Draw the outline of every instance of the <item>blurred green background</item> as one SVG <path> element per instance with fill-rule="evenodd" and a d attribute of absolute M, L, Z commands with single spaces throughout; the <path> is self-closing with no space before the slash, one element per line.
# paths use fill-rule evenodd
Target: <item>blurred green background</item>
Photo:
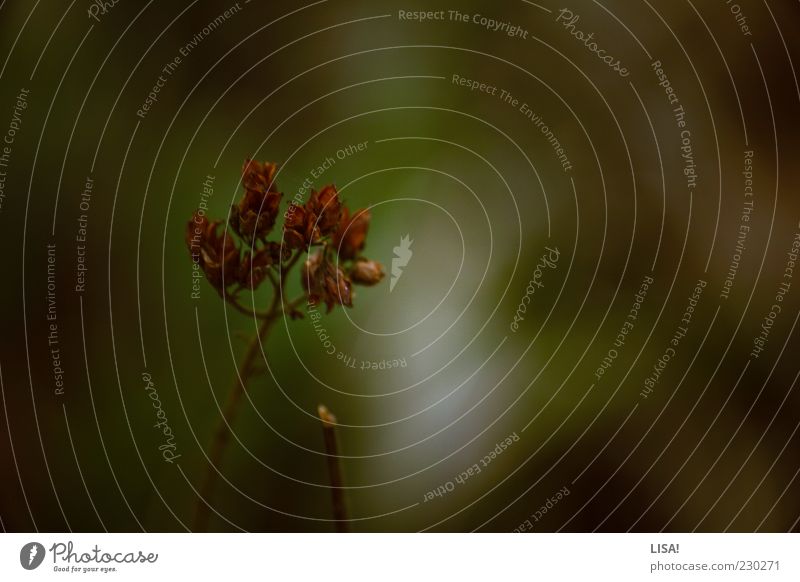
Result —
<path fill-rule="evenodd" d="M 121 2 L 94 20 L 86 16 L 91 4 L 5 2 L 0 9 L 0 131 L 11 121 L 20 89 L 31 90 L 11 155 L 0 218 L 4 249 L 2 384 L 0 516 L 7 530 L 183 531 L 188 528 L 211 434 L 254 321 L 226 307 L 205 280 L 198 300 L 192 299 L 192 268 L 182 237 L 208 175 L 215 179 L 209 214 L 223 219 L 240 194 L 240 164 L 248 157 L 280 163 L 278 186 L 290 200 L 317 166 L 346 146 L 366 142 L 366 150 L 337 160 L 314 184 L 335 183 L 350 208 L 373 207 L 366 254 L 390 268 L 394 247 L 409 234 L 415 254 L 396 287 L 359 288 L 353 310 L 336 309 L 321 321 L 338 351 L 360 360 L 406 359 L 407 368 L 355 371 L 324 351 L 310 320 L 281 321 L 264 346 L 269 369 L 251 382 L 216 488 L 213 530 L 331 531 L 331 502 L 317 405 L 323 403 L 335 413 L 354 531 L 512 531 L 566 486 L 570 492 L 534 524 L 535 531 L 796 530 L 800 506 L 796 337 L 799 291 L 791 287 L 760 358 L 748 358 L 781 281 L 798 224 L 798 89 L 790 59 L 799 56 L 792 32 L 800 14 L 797 2 L 746 4 L 750 36 L 744 36 L 725 2 L 572 2 L 577 25 L 629 68 L 629 78 L 613 73 L 556 19 L 561 6 L 520 2 L 321 2 L 305 7 L 253 0 L 202 32 L 234 3 Z M 673 110 L 650 65 L 660 59 L 687 115 L 700 182 L 689 195 Z M 646 378 L 669 344 L 698 278 L 708 282 L 686 337 L 649 398 L 639 396 Z M 736 247 L 744 198 L 744 151 L 754 151 L 754 209 L 744 250 L 729 299 L 719 297 Z M 48 333 L 47 244 L 56 244 L 57 326 L 65 380 L 64 395 L 55 395 Z M 455 10 L 521 26 L 528 38 L 511 37 L 472 22 L 402 20 L 399 10 Z M 594 379 L 648 274 L 655 279 L 626 344 L 601 380 Z M 164 463 L 153 408 L 141 378 L 150 373 L 175 437 L 179 461 Z M 546 246 L 561 251 L 515 334 L 509 326 Z M 446 494 L 425 502 L 426 493 L 450 482 L 515 432 L 520 438 L 482 470 Z M 75 293 L 78 217 L 88 214 L 86 291 Z M 565 172 L 547 137 L 518 108 L 524 101 L 546 122 L 573 165 Z M 453 74 L 503 89 L 520 100 L 517 106 L 453 83 Z M 136 116 L 161 74 L 165 84 L 147 115 Z M 79 208 L 87 176 L 94 180 L 89 211 Z M 161 70 L 195 42 L 171 75 Z M 257 307 L 270 301 L 266 287 L 253 296 Z M 300 290 L 299 274 L 292 275 L 287 296 Z"/>

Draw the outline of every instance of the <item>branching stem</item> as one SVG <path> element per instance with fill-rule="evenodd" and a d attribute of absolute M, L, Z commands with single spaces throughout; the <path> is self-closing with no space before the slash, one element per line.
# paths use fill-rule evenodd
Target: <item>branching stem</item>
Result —
<path fill-rule="evenodd" d="M 269 309 L 263 314 L 256 334 L 251 340 L 235 374 L 209 447 L 208 459 L 209 463 L 201 485 L 194 513 L 193 532 L 203 532 L 208 529 L 213 493 L 221 467 L 221 462 L 231 436 L 231 428 L 241 406 L 241 402 L 246 390 L 247 383 L 258 368 L 258 356 L 272 326 L 277 319 L 285 313 L 289 314 L 306 299 L 304 294 L 290 302 L 282 303 L 281 298 L 287 273 L 296 264 L 302 253 L 298 251 L 282 269 L 280 279 L 275 289 Z M 234 300 L 229 302 L 248 315 L 260 315 L 246 310 Z"/>

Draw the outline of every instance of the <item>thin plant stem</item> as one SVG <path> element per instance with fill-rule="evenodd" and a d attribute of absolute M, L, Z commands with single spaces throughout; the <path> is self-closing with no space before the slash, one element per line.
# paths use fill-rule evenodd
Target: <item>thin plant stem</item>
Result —
<path fill-rule="evenodd" d="M 276 318 L 276 314 L 272 314 L 261 322 L 257 334 L 250 342 L 246 352 L 235 375 L 222 410 L 222 414 L 214 432 L 208 456 L 209 464 L 204 477 L 196 504 L 193 531 L 198 532 L 203 532 L 207 530 L 210 514 L 213 492 L 217 479 L 218 472 L 224 452 L 230 440 L 231 432 L 231 426 L 238 413 L 242 399 L 246 389 L 246 384 L 252 374 L 261 343 L 266 337 L 271 326 Z"/>
<path fill-rule="evenodd" d="M 200 489 L 194 512 L 193 532 L 206 532 L 209 523 L 212 499 L 223 456 L 231 437 L 231 427 L 239 411 L 246 388 L 246 384 L 257 369 L 257 360 L 260 350 L 273 324 L 284 311 L 284 306 L 281 301 L 282 290 L 287 274 L 297 262 L 302 253 L 298 251 L 281 270 L 280 280 L 276 286 L 270 307 L 262 318 L 256 334 L 251 340 L 235 374 L 224 405 L 221 416 L 214 431 L 208 455 L 209 462 Z M 287 309 L 293 309 L 305 299 L 304 294 L 285 305 Z"/>
<path fill-rule="evenodd" d="M 259 319 L 266 319 L 270 315 L 266 312 L 247 308 L 241 304 L 235 299 L 228 296 L 229 297 L 225 297 L 228 304 L 241 313 Z"/>
<path fill-rule="evenodd" d="M 349 522 L 342 475 L 341 462 L 339 455 L 338 441 L 336 431 L 336 417 L 323 405 L 319 405 L 318 412 L 323 428 L 323 436 L 327 458 L 327 466 L 329 475 L 335 528 L 337 532 L 344 533 L 349 532 Z"/>

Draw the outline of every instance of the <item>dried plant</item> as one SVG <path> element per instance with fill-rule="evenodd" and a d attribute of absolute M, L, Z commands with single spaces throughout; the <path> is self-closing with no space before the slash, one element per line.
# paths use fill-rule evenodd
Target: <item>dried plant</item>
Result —
<path fill-rule="evenodd" d="M 227 229 L 223 220 L 210 221 L 204 213 L 196 212 L 187 225 L 186 242 L 191 256 L 220 297 L 238 311 L 259 320 L 258 331 L 250 342 L 235 375 L 209 448 L 209 463 L 199 494 L 195 512 L 194 531 L 207 530 L 213 492 L 222 458 L 231 434 L 231 427 L 239 409 L 249 380 L 264 368 L 258 360 L 259 346 L 263 345 L 274 322 L 284 315 L 294 319 L 304 317 L 300 308 L 303 304 L 314 307 L 324 302 L 329 313 L 336 305 L 352 307 L 354 298 L 353 285 L 373 286 L 384 278 L 383 265 L 362 256 L 371 217 L 368 210 L 359 210 L 353 213 L 344 205 L 334 185 L 327 185 L 319 191 L 313 191 L 305 204 L 290 203 L 284 214 L 284 224 L 274 240 L 283 195 L 278 189 L 275 181 L 277 165 L 246 160 L 242 172 L 243 197 L 231 210 Z M 322 407 L 320 415 L 322 421 L 334 502 L 334 514 L 339 528 L 343 528 L 345 516 L 338 459 L 331 456 L 335 418 Z M 265 310 L 254 309 L 242 303 L 242 293 L 254 291 L 267 281 L 272 285 L 272 296 Z M 290 272 L 304 258 L 300 269 L 302 293 L 290 302 L 285 296 L 285 283 Z"/>

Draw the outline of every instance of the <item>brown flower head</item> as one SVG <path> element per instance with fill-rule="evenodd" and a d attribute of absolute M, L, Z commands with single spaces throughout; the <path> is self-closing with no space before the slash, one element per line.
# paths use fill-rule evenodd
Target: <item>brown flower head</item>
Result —
<path fill-rule="evenodd" d="M 322 238 L 331 234 L 337 227 L 343 209 L 335 186 L 329 185 L 319 191 L 313 190 L 309 200 L 302 206 L 293 202 L 287 211 L 284 229 L 284 236 L 287 246 L 293 249 L 303 249 L 319 242 Z"/>
<path fill-rule="evenodd" d="M 274 178 L 277 171 L 277 164 L 267 162 L 261 163 L 255 160 L 246 159 L 242 168 L 242 184 L 246 190 L 252 190 L 264 192 L 271 191 L 275 191 L 275 182 Z"/>
<path fill-rule="evenodd" d="M 242 182 L 245 189 L 245 193 L 238 205 L 232 208 L 230 223 L 235 232 L 245 241 L 264 240 L 274 226 L 279 210 L 282 194 L 277 191 L 274 179 L 277 168 L 275 164 L 246 160 L 242 172 Z"/>
<path fill-rule="evenodd" d="M 186 243 L 193 260 L 201 267 L 209 281 L 219 293 L 223 293 L 224 288 L 238 281 L 240 264 L 240 252 L 233 238 L 225 232 L 220 232 L 222 221 L 209 221 L 204 215 L 196 211 L 191 220 L 187 223 L 186 238 Z"/>
<path fill-rule="evenodd" d="M 277 284 L 276 276 L 280 271 L 280 284 L 284 281 L 283 267 L 290 268 L 301 255 L 315 247 L 302 266 L 302 284 L 310 304 L 325 303 L 329 312 L 336 305 L 352 307 L 354 284 L 371 286 L 380 282 L 385 276 L 383 265 L 362 256 L 371 217 L 369 211 L 365 209 L 352 213 L 343 205 L 336 187 L 330 184 L 318 191 L 314 190 L 303 205 L 293 202 L 286 211 L 281 242 L 267 240 L 278 218 L 282 195 L 274 184 L 278 166 L 272 163 L 246 160 L 242 170 L 243 197 L 231 210 L 229 232 L 222 221 L 209 221 L 202 212 L 196 212 L 187 226 L 186 242 L 193 260 L 221 296 L 229 301 L 237 302 L 237 294 L 244 289 L 255 290 L 269 277 Z M 294 318 L 301 316 L 292 303 L 287 314 Z"/>
<path fill-rule="evenodd" d="M 358 254 L 362 251 L 365 245 L 367 232 L 371 218 L 370 210 L 364 209 L 357 211 L 351 218 L 349 209 L 345 208 L 342 213 L 338 228 L 334 234 L 333 241 L 339 255 L 342 260 L 348 260 L 356 258 Z"/>
<path fill-rule="evenodd" d="M 304 289 L 309 296 L 315 295 L 315 291 L 319 288 L 318 280 L 322 259 L 322 252 L 318 251 L 307 258 L 302 265 L 301 274 L 301 283 Z"/>
<path fill-rule="evenodd" d="M 252 252 L 247 251 L 241 261 L 238 277 L 238 282 L 242 287 L 254 290 L 258 288 L 267 276 L 268 271 L 271 266 L 280 264 L 281 256 L 280 244 L 275 242 L 270 241 L 264 246 Z"/>
<path fill-rule="evenodd" d="M 313 191 L 305 207 L 309 213 L 314 215 L 316 224 L 322 236 L 330 235 L 338 224 L 342 210 L 342 205 L 340 201 L 338 192 L 334 185 L 328 185 L 318 192 Z"/>
<path fill-rule="evenodd" d="M 385 275 L 383 267 L 379 262 L 371 260 L 357 260 L 350 269 L 350 277 L 354 283 L 367 286 L 371 286 L 380 282 Z"/>
<path fill-rule="evenodd" d="M 352 308 L 352 282 L 342 269 L 326 259 L 324 251 L 318 251 L 309 257 L 304 263 L 301 275 L 303 287 L 307 291 L 309 304 L 315 305 L 321 302 L 326 304 L 329 313 L 336 304 Z"/>
<path fill-rule="evenodd" d="M 286 213 L 284 227 L 284 240 L 287 246 L 291 249 L 306 249 L 312 244 L 319 242 L 321 236 L 318 228 L 316 219 L 313 214 L 307 210 L 305 206 L 292 203 Z"/>
<path fill-rule="evenodd" d="M 326 303 L 329 313 L 335 304 L 339 304 L 347 307 L 352 307 L 352 282 L 342 269 L 328 262 L 324 279 L 326 294 L 322 297 Z"/>

